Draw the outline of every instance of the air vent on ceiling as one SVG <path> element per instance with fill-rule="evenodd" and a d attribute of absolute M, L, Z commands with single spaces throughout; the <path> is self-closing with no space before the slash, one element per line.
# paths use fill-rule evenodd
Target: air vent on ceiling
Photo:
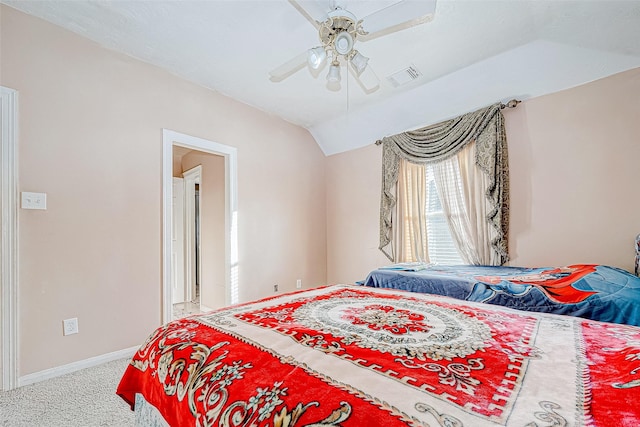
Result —
<path fill-rule="evenodd" d="M 388 80 L 396 87 L 406 84 L 416 79 L 422 75 L 420 71 L 413 65 L 412 65 L 407 68 L 397 72 L 387 77 Z"/>

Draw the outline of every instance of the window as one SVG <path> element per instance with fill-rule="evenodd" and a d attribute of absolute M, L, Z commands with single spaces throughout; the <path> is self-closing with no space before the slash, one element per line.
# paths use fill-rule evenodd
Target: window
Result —
<path fill-rule="evenodd" d="M 451 235 L 450 229 L 446 219 L 438 193 L 434 177 L 434 171 L 432 165 L 426 165 L 426 217 L 427 229 L 428 251 L 430 262 L 438 264 L 447 264 L 451 265 L 464 263 L 459 254 Z M 460 215 L 451 211 L 451 215 Z M 459 181 L 456 185 L 460 186 Z"/>

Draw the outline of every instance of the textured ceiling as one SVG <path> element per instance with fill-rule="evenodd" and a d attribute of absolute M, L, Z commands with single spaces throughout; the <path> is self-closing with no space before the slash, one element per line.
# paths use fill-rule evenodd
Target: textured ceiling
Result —
<path fill-rule="evenodd" d="M 433 123 L 502 100 L 513 98 L 525 99 L 583 84 L 615 73 L 640 66 L 640 1 L 610 1 L 439 0 L 431 22 L 367 41 L 357 41 L 356 48 L 370 58 L 370 65 L 380 79 L 380 90 L 366 95 L 352 78 L 346 79 L 344 70 L 341 91 L 331 91 L 326 88 L 326 68 L 315 75 L 306 67 L 280 82 L 269 81 L 269 71 L 318 44 L 318 34 L 314 27 L 287 0 L 129 1 L 70 1 L 66 0 L 26 1 L 0 0 L 5 4 L 61 26 L 110 48 L 162 67 L 177 75 L 307 128 L 327 155 L 367 145 L 384 136 Z M 345 7 L 360 18 L 396 1 L 344 0 Z M 418 80 L 396 88 L 385 77 L 412 65 L 422 73 Z"/>

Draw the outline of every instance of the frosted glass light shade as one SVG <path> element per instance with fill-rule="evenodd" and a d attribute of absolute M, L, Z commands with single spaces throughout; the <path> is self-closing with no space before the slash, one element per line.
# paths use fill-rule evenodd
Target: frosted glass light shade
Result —
<path fill-rule="evenodd" d="M 356 51 L 354 56 L 351 59 L 351 63 L 353 66 L 358 75 L 360 75 L 365 69 L 369 60 L 369 58 L 363 55 Z"/>
<path fill-rule="evenodd" d="M 334 47 L 336 52 L 341 55 L 346 55 L 352 51 L 353 47 L 353 38 L 348 32 L 344 31 L 337 35 L 334 41 Z"/>
<path fill-rule="evenodd" d="M 330 83 L 337 83 L 341 81 L 340 70 L 340 66 L 333 63 L 330 67 L 329 72 L 327 76 L 327 81 Z"/>
<path fill-rule="evenodd" d="M 311 49 L 309 49 L 307 59 L 308 63 L 311 68 L 316 69 L 320 68 L 326 59 L 327 55 L 324 47 L 319 46 Z"/>

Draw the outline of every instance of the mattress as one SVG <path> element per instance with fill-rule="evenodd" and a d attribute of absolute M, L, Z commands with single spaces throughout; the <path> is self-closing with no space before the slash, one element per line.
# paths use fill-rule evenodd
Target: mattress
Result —
<path fill-rule="evenodd" d="M 527 268 L 517 267 L 473 266 L 468 265 L 444 266 L 421 264 L 399 264 L 372 271 L 362 284 L 369 287 L 398 289 L 416 292 L 444 295 L 463 300 L 481 302 L 529 311 L 544 312 L 582 317 L 595 320 L 640 326 L 640 278 L 618 268 L 602 265 L 583 264 L 558 267 Z"/>
<path fill-rule="evenodd" d="M 640 327 L 594 321 L 575 317 L 523 311 L 436 295 L 349 285 L 335 285 L 267 298 L 167 323 L 153 331 L 131 360 L 116 393 L 147 416 L 139 416 L 139 423 L 178 426 L 425 426 L 639 426 L 640 415 Z"/>

